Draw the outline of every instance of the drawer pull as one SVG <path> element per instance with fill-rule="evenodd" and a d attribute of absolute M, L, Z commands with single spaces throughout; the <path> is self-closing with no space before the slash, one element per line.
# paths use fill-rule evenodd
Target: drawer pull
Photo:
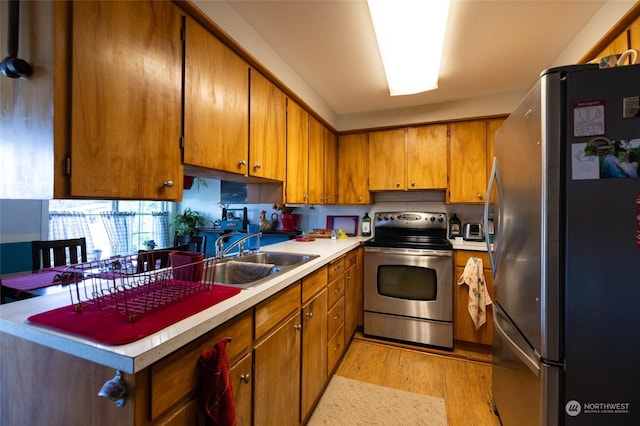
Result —
<path fill-rule="evenodd" d="M 241 381 L 244 383 L 248 384 L 250 381 L 250 374 L 242 374 L 240 377 Z"/>
<path fill-rule="evenodd" d="M 336 294 L 340 292 L 341 292 L 341 288 L 336 288 L 335 290 L 334 288 L 334 293 L 336 293 Z"/>

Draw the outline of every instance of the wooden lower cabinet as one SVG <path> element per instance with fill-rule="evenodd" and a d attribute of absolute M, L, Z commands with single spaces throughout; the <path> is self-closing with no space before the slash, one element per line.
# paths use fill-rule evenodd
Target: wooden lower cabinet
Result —
<path fill-rule="evenodd" d="M 325 286 L 313 299 L 303 306 L 302 313 L 302 356 L 300 421 L 303 422 L 310 414 L 323 389 L 328 377 L 326 344 L 327 340 L 327 291 Z"/>
<path fill-rule="evenodd" d="M 254 425 L 294 425 L 299 423 L 300 371 L 300 344 L 301 340 L 300 323 L 300 315 L 299 311 L 292 315 L 256 346 L 254 352 Z"/>
<path fill-rule="evenodd" d="M 477 257 L 482 259 L 483 263 L 483 271 L 488 291 L 491 298 L 493 301 L 493 279 L 487 252 L 454 250 L 454 341 L 459 342 L 486 345 L 492 345 L 493 331 L 493 308 L 491 304 L 487 308 L 487 321 L 476 332 L 474 324 L 468 311 L 468 297 L 469 289 L 467 285 L 458 285 L 457 281 L 464 271 L 465 265 L 470 257 Z"/>
<path fill-rule="evenodd" d="M 363 265 L 363 248 L 358 248 L 345 255 L 345 339 L 349 342 L 358 327 L 363 325 L 363 275 L 362 271 Z"/>
<path fill-rule="evenodd" d="M 345 329 L 344 325 L 345 315 L 345 305 L 344 301 L 345 291 L 345 261 L 346 255 L 329 264 L 328 301 L 328 307 L 329 311 L 328 318 L 328 340 L 327 344 L 328 374 L 332 374 L 345 348 Z"/>
<path fill-rule="evenodd" d="M 230 337 L 232 341 L 227 344 L 227 354 L 230 362 L 236 412 L 242 418 L 251 417 L 251 389 L 245 386 L 235 385 L 238 381 L 242 382 L 239 377 L 243 375 L 251 380 L 251 354 L 252 344 L 253 310 L 249 310 L 244 313 L 232 319 L 198 339 L 154 364 L 150 367 L 149 382 L 149 423 L 143 421 L 138 424 L 181 424 L 181 419 L 187 419 L 196 418 L 199 381 L 198 359 L 203 352 L 225 337 Z"/>

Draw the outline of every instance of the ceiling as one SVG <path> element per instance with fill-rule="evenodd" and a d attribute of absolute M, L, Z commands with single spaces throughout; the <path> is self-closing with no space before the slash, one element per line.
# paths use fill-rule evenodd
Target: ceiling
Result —
<path fill-rule="evenodd" d="M 403 108 L 526 90 L 534 83 L 540 72 L 550 65 L 606 1 L 590 0 L 586 1 L 452 0 L 438 89 L 420 94 L 394 97 L 389 94 L 365 0 L 348 0 L 252 1 L 242 0 L 227 2 L 337 115 L 344 115 Z"/>

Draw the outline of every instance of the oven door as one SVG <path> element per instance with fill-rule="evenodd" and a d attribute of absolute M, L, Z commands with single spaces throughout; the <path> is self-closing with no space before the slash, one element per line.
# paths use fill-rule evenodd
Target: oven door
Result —
<path fill-rule="evenodd" d="M 452 250 L 426 250 L 365 247 L 364 262 L 364 310 L 370 312 L 438 321 L 453 322 L 453 279 Z"/>

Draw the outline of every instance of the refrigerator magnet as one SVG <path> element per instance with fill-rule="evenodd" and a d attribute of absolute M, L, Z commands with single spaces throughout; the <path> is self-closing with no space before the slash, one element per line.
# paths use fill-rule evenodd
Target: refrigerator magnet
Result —
<path fill-rule="evenodd" d="M 601 135 L 605 134 L 605 100 L 594 100 L 596 101 L 581 102 L 577 102 L 573 104 L 574 122 L 574 137 L 584 137 Z"/>

